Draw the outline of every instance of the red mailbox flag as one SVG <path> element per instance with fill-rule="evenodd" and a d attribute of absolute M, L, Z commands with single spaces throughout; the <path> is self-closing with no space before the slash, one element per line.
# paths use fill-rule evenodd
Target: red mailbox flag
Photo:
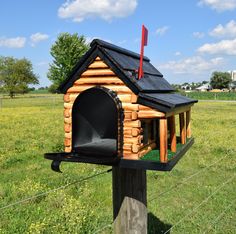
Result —
<path fill-rule="evenodd" d="M 148 38 L 148 32 L 147 28 L 143 25 L 142 26 L 142 32 L 141 45 L 140 58 L 140 62 L 138 75 L 138 79 L 141 79 L 139 78 L 143 77 L 144 73 L 143 72 L 143 62 L 144 50 L 144 46 L 148 45 L 147 44 Z"/>

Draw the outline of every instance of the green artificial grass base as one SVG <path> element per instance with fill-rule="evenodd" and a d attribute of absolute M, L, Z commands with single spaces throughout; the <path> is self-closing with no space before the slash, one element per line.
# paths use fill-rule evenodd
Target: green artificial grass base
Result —
<path fill-rule="evenodd" d="M 140 160 L 147 161 L 151 161 L 160 162 L 160 154 L 159 149 L 155 149 L 151 151 L 145 155 L 141 158 L 140 159 Z M 168 156 L 167 154 L 168 161 L 172 159 L 176 154 L 179 151 L 186 145 L 184 143 L 184 145 L 179 142 L 178 142 L 176 146 L 177 148 L 176 152 L 171 152 L 169 145 L 168 148 Z M 192 138 L 188 139 L 187 138 L 186 144 L 190 139 Z"/>

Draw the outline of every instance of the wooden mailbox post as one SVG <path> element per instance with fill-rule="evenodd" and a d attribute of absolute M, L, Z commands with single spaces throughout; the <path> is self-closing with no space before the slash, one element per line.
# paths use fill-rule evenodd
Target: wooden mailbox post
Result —
<path fill-rule="evenodd" d="M 59 88 L 64 95 L 64 108 L 65 152 L 45 154 L 45 158 L 53 160 L 52 169 L 60 172 L 59 166 L 62 161 L 100 164 L 113 166 L 113 194 L 114 216 L 114 229 L 116 233 L 140 233 L 145 233 L 147 229 L 147 223 L 146 170 L 170 171 L 193 143 L 190 126 L 191 108 L 196 101 L 175 93 L 170 84 L 164 79 L 162 74 L 152 65 L 147 57 L 142 58 L 143 77 L 139 80 L 138 70 L 140 55 L 100 40 L 96 39 L 91 43 L 91 47 L 78 63 L 72 74 Z M 175 124 L 179 121 L 180 125 L 179 134 Z"/>

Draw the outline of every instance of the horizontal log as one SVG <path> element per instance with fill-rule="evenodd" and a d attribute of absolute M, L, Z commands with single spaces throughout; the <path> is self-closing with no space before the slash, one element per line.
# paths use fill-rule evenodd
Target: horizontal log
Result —
<path fill-rule="evenodd" d="M 132 144 L 132 152 L 134 153 L 138 153 L 143 144 Z"/>
<path fill-rule="evenodd" d="M 127 103 L 131 102 L 131 98 L 132 94 L 119 94 L 117 95 L 120 101 L 122 102 L 126 102 Z"/>
<path fill-rule="evenodd" d="M 69 133 L 65 133 L 65 138 L 71 139 L 72 137 L 72 132 L 67 132 Z"/>
<path fill-rule="evenodd" d="M 95 59 L 95 61 L 101 61 L 101 59 L 98 55 Z"/>
<path fill-rule="evenodd" d="M 123 128 L 123 135 L 132 135 L 132 127 L 127 127 L 129 128 Z"/>
<path fill-rule="evenodd" d="M 69 95 L 70 97 L 70 103 L 74 103 L 75 99 L 77 98 L 79 94 L 71 94 Z"/>
<path fill-rule="evenodd" d="M 131 127 L 127 127 L 125 126 L 123 130 L 123 133 L 124 135 L 137 136 L 142 132 L 142 129 L 140 128 Z"/>
<path fill-rule="evenodd" d="M 64 97 L 64 102 L 70 102 L 70 95 L 69 94 L 65 94 Z"/>
<path fill-rule="evenodd" d="M 123 140 L 125 143 L 140 144 L 141 144 L 141 142 L 143 138 L 143 136 L 139 135 L 141 136 L 133 137 L 129 137 L 125 138 L 125 136 Z"/>
<path fill-rule="evenodd" d="M 131 111 L 129 110 L 134 111 L 138 111 L 139 109 L 139 104 L 126 103 L 122 103 L 122 107 L 123 107 L 125 111 Z"/>
<path fill-rule="evenodd" d="M 80 93 L 87 89 L 94 87 L 94 85 L 81 85 L 79 86 L 74 86 L 70 87 L 67 91 L 67 93 Z"/>
<path fill-rule="evenodd" d="M 132 154 L 131 148 L 130 150 L 123 150 L 123 154 Z"/>
<path fill-rule="evenodd" d="M 123 157 L 124 159 L 133 160 L 138 160 L 139 158 L 139 157 L 138 153 L 134 154 L 136 153 L 123 153 Z"/>
<path fill-rule="evenodd" d="M 71 117 L 71 113 L 72 109 L 69 109 L 65 108 L 64 111 L 64 117 L 66 118 Z"/>
<path fill-rule="evenodd" d="M 130 93 L 131 95 L 132 91 L 129 88 L 123 85 L 101 85 L 106 88 L 114 91 L 118 93 Z M 83 85 L 75 86 L 75 85 L 73 86 L 67 90 L 67 93 L 79 93 L 83 92 L 83 91 L 93 87 L 96 85 Z M 135 105 L 134 103 L 133 105 Z"/>
<path fill-rule="evenodd" d="M 132 148 L 132 144 L 130 143 L 126 143 L 124 142 L 123 146 L 123 150 L 130 150 L 131 152 Z"/>
<path fill-rule="evenodd" d="M 136 136 L 142 133 L 142 129 L 140 128 L 132 128 L 132 136 Z"/>
<path fill-rule="evenodd" d="M 82 77 L 74 82 L 75 85 L 84 85 L 82 84 L 91 85 L 89 84 L 93 85 L 97 85 L 96 84 L 100 85 L 105 84 L 103 85 L 116 84 L 125 85 L 120 79 L 115 76 L 113 77 L 92 77 L 94 78 L 86 77 Z"/>
<path fill-rule="evenodd" d="M 115 73 L 110 69 L 88 69 L 84 72 L 83 72 L 81 76 L 105 76 L 110 75 L 108 76 L 112 75 L 115 75 Z"/>
<path fill-rule="evenodd" d="M 142 110 L 138 112 L 138 118 L 156 118 L 165 117 L 165 113 L 160 112 L 153 110 Z"/>
<path fill-rule="evenodd" d="M 139 104 L 139 110 L 154 110 L 152 108 Z"/>
<path fill-rule="evenodd" d="M 71 124 L 64 124 L 64 131 L 68 133 L 69 132 L 71 132 Z"/>
<path fill-rule="evenodd" d="M 137 103 L 138 96 L 134 94 L 132 94 L 131 97 L 131 103 Z"/>
<path fill-rule="evenodd" d="M 65 152 L 69 153 L 69 151 L 70 153 L 72 148 L 67 146 L 66 146 L 65 148 Z"/>
<path fill-rule="evenodd" d="M 64 146 L 69 147 L 67 146 L 71 146 L 71 139 L 67 138 L 65 138 L 64 141 Z"/>
<path fill-rule="evenodd" d="M 71 124 L 72 122 L 72 118 L 70 117 L 68 118 L 64 118 L 64 123 Z"/>
<path fill-rule="evenodd" d="M 73 105 L 72 103 L 64 103 L 64 108 L 67 109 L 71 109 Z"/>
<path fill-rule="evenodd" d="M 106 64 L 102 61 L 95 61 L 91 64 L 90 64 L 88 68 L 108 68 L 107 64 Z"/>
<path fill-rule="evenodd" d="M 133 111 L 131 112 L 124 112 L 124 120 L 126 121 L 137 120 L 138 116 L 137 112 Z"/>
<path fill-rule="evenodd" d="M 144 147 L 141 149 L 140 149 L 139 153 L 139 157 L 143 157 L 144 155 L 148 153 L 152 150 L 156 148 L 156 143 L 151 143 L 153 144 L 149 144 L 149 145 Z"/>
<path fill-rule="evenodd" d="M 141 126 L 141 121 L 139 120 L 134 120 L 136 121 L 124 122 L 124 126 L 127 127 L 135 127 L 140 128 Z"/>
<path fill-rule="evenodd" d="M 118 93 L 116 94 L 122 93 L 126 93 L 131 94 L 132 92 L 129 88 L 123 85 L 103 85 L 103 87 L 107 87 L 105 88 L 110 89 L 116 92 Z"/>

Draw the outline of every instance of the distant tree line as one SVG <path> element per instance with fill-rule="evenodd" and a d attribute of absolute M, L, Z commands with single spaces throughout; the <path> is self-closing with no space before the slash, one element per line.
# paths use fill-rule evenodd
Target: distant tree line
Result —
<path fill-rule="evenodd" d="M 199 87 L 203 85 L 208 84 L 213 88 L 211 89 L 229 89 L 229 87 L 232 82 L 231 76 L 230 73 L 226 72 L 214 71 L 211 76 L 210 81 L 195 82 L 191 82 L 191 83 L 186 82 L 182 84 L 173 84 L 173 85 L 176 90 L 181 90 L 184 86 L 186 89 L 187 90 L 194 90 Z"/>

